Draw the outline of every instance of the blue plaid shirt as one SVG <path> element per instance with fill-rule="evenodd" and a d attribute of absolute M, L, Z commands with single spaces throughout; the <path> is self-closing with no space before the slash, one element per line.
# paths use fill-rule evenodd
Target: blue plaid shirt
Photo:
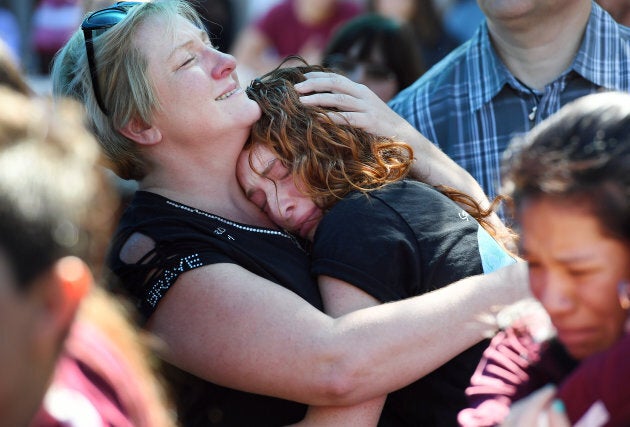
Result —
<path fill-rule="evenodd" d="M 558 110 L 562 106 L 579 97 L 600 90 L 615 90 L 628 92 L 630 85 L 630 28 L 619 25 L 599 6 L 593 2 L 591 14 L 577 55 L 569 68 L 541 91 L 532 90 L 518 81 L 503 64 L 491 44 L 486 23 L 482 23 L 473 37 L 432 68 L 411 86 L 403 91 L 390 102 L 390 106 L 473 176 L 492 199 L 499 190 L 501 157 L 512 137 L 529 131 L 534 125 Z"/>

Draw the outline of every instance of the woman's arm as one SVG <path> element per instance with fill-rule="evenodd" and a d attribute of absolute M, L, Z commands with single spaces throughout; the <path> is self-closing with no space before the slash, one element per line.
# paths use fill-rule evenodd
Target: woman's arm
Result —
<path fill-rule="evenodd" d="M 333 427 L 343 425 L 359 425 L 365 427 L 377 425 L 387 395 L 383 395 L 362 403 L 352 406 L 310 406 L 304 420 L 296 425 L 305 427 L 310 426 L 316 426 L 320 427 L 329 426 Z M 326 313 L 336 318 L 353 311 L 381 304 L 381 302 L 359 288 L 344 281 L 328 276 L 318 276 L 318 282 Z"/>
<path fill-rule="evenodd" d="M 351 405 L 378 397 L 405 386 L 435 369 L 435 361 L 427 356 L 426 349 L 431 348 L 437 353 L 459 352 L 471 346 L 493 331 L 493 323 L 487 320 L 501 307 L 528 295 L 526 266 L 521 262 L 493 273 L 467 278 L 445 288 L 413 298 L 355 311 L 335 319 L 323 314 L 291 291 L 261 278 L 234 264 L 216 264 L 185 272 L 159 304 L 149 326 L 166 344 L 166 360 L 193 374 L 218 384 L 250 392 L 274 396 L 314 405 Z"/>
<path fill-rule="evenodd" d="M 375 94 L 366 86 L 356 83 L 341 75 L 333 73 L 313 72 L 307 74 L 307 80 L 294 86 L 302 94 L 301 101 L 306 104 L 337 108 L 341 112 L 331 115 L 336 123 L 344 124 L 348 123 L 378 135 L 398 138 L 410 144 L 414 148 L 415 160 L 412 171 L 416 177 L 431 185 L 444 185 L 452 187 L 471 196 L 485 209 L 490 206 L 490 202 L 478 182 L 466 171 L 420 133 L 408 122 L 391 109 Z M 488 220 L 500 235 L 506 235 L 506 228 L 497 215 L 493 214 Z"/>

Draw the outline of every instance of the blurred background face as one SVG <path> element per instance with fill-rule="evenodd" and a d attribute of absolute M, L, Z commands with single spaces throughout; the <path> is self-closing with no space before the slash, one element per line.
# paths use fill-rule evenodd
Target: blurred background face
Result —
<path fill-rule="evenodd" d="M 544 197 L 524 202 L 519 212 L 519 219 L 524 258 L 529 262 L 530 285 L 534 296 L 543 304 L 557 330 L 559 339 L 574 358 L 581 359 L 611 346 L 622 335 L 627 312 L 622 309 L 617 292 L 619 283 L 630 277 L 630 249 L 626 244 L 603 234 L 598 221 L 584 206 Z"/>
<path fill-rule="evenodd" d="M 385 102 L 389 101 L 397 94 L 400 89 L 394 72 L 387 65 L 384 56 L 376 46 L 372 50 L 368 58 L 362 59 L 358 59 L 361 48 L 360 44 L 356 44 L 345 54 L 338 53 L 332 55 L 327 59 L 330 67 L 343 74 L 355 82 L 365 85 L 375 93 Z"/>
<path fill-rule="evenodd" d="M 414 12 L 416 0 L 375 0 L 374 5 L 375 11 L 398 22 L 403 23 L 409 21 Z"/>
<path fill-rule="evenodd" d="M 311 23 L 315 23 L 326 19 L 334 9 L 337 0 L 296 0 L 295 4 L 298 16 L 306 22 Z"/>

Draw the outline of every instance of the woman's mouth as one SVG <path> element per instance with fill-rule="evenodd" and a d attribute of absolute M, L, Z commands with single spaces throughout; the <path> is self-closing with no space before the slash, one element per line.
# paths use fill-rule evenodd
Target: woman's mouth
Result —
<path fill-rule="evenodd" d="M 238 92 L 242 90 L 240 89 L 242 88 L 238 87 L 228 92 L 223 94 L 215 99 L 217 101 L 225 100 L 226 99 Z"/>

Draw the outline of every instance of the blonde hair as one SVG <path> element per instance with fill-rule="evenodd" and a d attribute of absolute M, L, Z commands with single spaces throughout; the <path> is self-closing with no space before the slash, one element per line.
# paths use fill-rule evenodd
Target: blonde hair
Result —
<path fill-rule="evenodd" d="M 72 97 L 86 106 L 90 126 L 95 133 L 108 159 L 108 166 L 123 179 L 142 179 L 148 171 L 148 165 L 136 143 L 121 134 L 119 130 L 134 118 L 150 125 L 154 113 L 161 108 L 152 83 L 147 73 L 147 60 L 143 51 L 134 41 L 139 26 L 144 22 L 154 17 L 165 17 L 167 32 L 172 32 L 172 27 L 177 17 L 183 17 L 199 27 L 204 28 L 200 17 L 191 5 L 181 0 L 158 0 L 151 2 L 143 3 L 129 9 L 128 14 L 122 21 L 98 35 L 94 36 L 95 64 L 100 85 L 98 89 L 110 115 L 105 114 L 99 107 L 96 100 L 90 74 L 83 32 L 79 28 L 55 57 L 52 70 L 53 92 L 56 97 Z"/>
<path fill-rule="evenodd" d="M 76 255 L 85 260 L 96 273 L 100 272 L 112 230 L 112 220 L 117 212 L 119 199 L 102 169 L 96 167 L 102 154 L 94 138 L 83 126 L 84 114 L 78 103 L 66 100 L 53 107 L 47 100 L 28 97 L 0 86 L 0 245 L 13 260 L 20 284 L 26 286 L 35 275 L 49 267 L 52 263 L 66 255 Z"/>

